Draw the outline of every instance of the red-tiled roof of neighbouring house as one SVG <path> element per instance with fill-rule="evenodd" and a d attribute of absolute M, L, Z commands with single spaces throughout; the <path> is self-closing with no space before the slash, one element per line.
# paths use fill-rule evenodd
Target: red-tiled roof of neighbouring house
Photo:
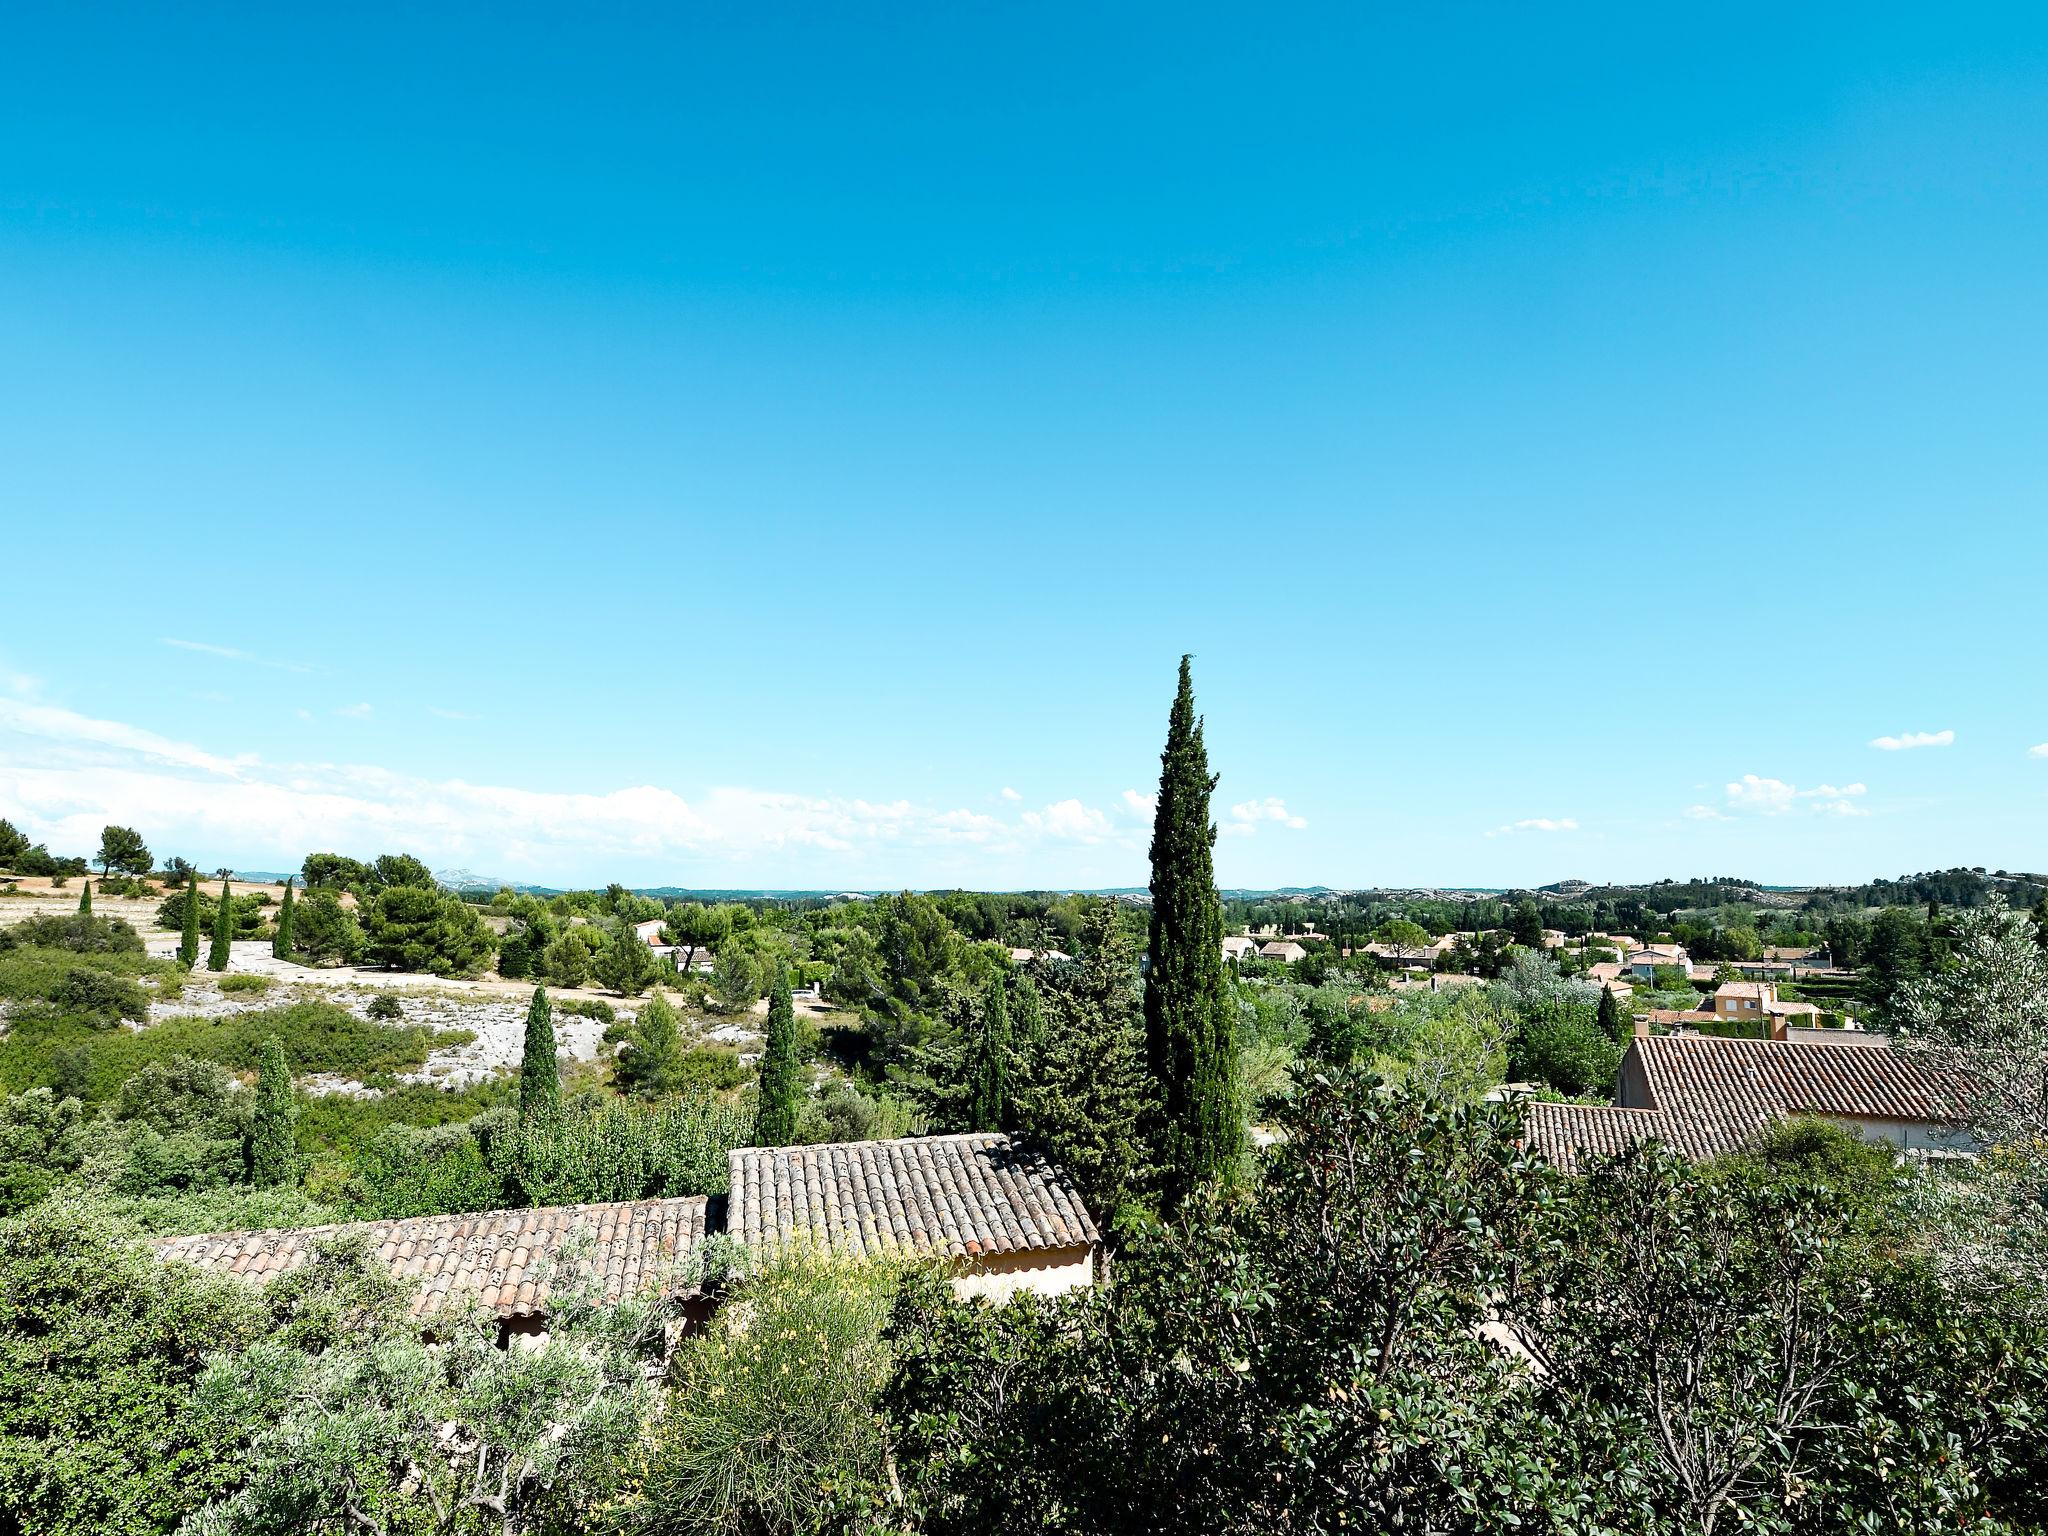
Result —
<path fill-rule="evenodd" d="M 688 1261 L 705 1234 L 708 1202 L 703 1196 L 423 1217 L 297 1229 L 254 1230 L 156 1239 L 151 1245 L 159 1256 L 261 1283 L 308 1263 L 321 1239 L 342 1234 L 362 1234 L 396 1278 L 416 1284 L 412 1313 L 423 1318 L 446 1305 L 480 1304 L 501 1318 L 544 1312 L 552 1275 L 583 1269 L 601 1281 L 600 1299 L 619 1302 L 659 1285 L 673 1295 L 695 1291 L 695 1279 L 687 1279 Z"/>
<path fill-rule="evenodd" d="M 1902 1052 L 1862 1050 L 1832 1044 L 1674 1035 L 1636 1038 L 1629 1051 L 1649 1091 L 1651 1107 L 1530 1104 L 1526 1123 L 1528 1140 L 1560 1168 L 1575 1169 L 1578 1150 L 1602 1155 L 1653 1137 L 1697 1158 L 1738 1150 L 1772 1124 L 1796 1114 L 1935 1125 L 1953 1124 L 1956 1090 L 1940 1074 Z"/>
<path fill-rule="evenodd" d="M 1531 1100 L 1525 1106 L 1524 1139 L 1563 1172 L 1577 1172 L 1580 1152 L 1593 1157 L 1615 1155 L 1638 1143 L 1653 1139 L 1672 1141 L 1662 1112 L 1617 1107 Z"/>
<path fill-rule="evenodd" d="M 730 1153 L 729 1231 L 751 1249 L 802 1240 L 863 1256 L 892 1254 L 935 1255 L 957 1259 L 1091 1245 L 1099 1240 L 1097 1229 L 1063 1169 L 996 1132 L 798 1147 L 737 1149 Z"/>
<path fill-rule="evenodd" d="M 1762 999 L 1775 994 L 1775 984 L 1768 982 L 1742 981 L 1729 981 L 1718 984 L 1714 994 L 1716 998 Z"/>

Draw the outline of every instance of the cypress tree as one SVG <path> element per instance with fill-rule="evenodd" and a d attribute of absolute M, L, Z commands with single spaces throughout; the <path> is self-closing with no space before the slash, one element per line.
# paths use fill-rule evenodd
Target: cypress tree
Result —
<path fill-rule="evenodd" d="M 1604 985 L 1596 1014 L 1596 1022 L 1601 1032 L 1626 1047 L 1628 1031 L 1623 1021 L 1619 1004 L 1612 991 L 1611 985 Z"/>
<path fill-rule="evenodd" d="M 297 1112 L 288 1065 L 279 1039 L 274 1035 L 267 1037 L 261 1049 L 254 1122 L 250 1142 L 250 1167 L 252 1180 L 259 1185 L 273 1185 L 297 1182 L 298 1162 L 295 1134 Z"/>
<path fill-rule="evenodd" d="M 1046 1024 L 1042 997 L 1036 984 L 1028 975 L 1018 975 L 1014 980 L 1015 1005 L 1013 1015 L 1013 1035 L 1027 1058 L 1045 1041 Z"/>
<path fill-rule="evenodd" d="M 561 1081 L 551 1006 L 544 987 L 536 985 L 526 1021 L 519 1085 L 519 1109 L 522 1120 L 557 1118 L 561 1108 Z"/>
<path fill-rule="evenodd" d="M 217 907 L 213 933 L 206 966 L 210 971 L 223 972 L 228 969 L 231 956 L 231 943 L 233 919 L 228 881 L 224 877 Z"/>
<path fill-rule="evenodd" d="M 1213 848 L 1216 832 L 1209 818 L 1210 797 L 1217 781 L 1209 772 L 1201 720 L 1195 715 L 1189 656 L 1183 656 L 1164 750 L 1151 851 L 1151 913 L 1144 1010 L 1148 1065 L 1157 1085 L 1159 1113 L 1152 1140 L 1166 1208 L 1171 1211 L 1195 1188 L 1230 1171 L 1242 1150 L 1243 1134 L 1236 1080 L 1234 1016 L 1222 956 L 1222 906 L 1214 881 Z"/>
<path fill-rule="evenodd" d="M 92 912 L 92 891 L 91 878 L 89 873 L 84 880 L 77 911 L 79 915 L 90 916 Z"/>
<path fill-rule="evenodd" d="M 758 1105 L 754 1141 L 757 1146 L 781 1146 L 791 1144 L 796 1138 L 800 1095 L 799 1069 L 792 1000 L 786 968 L 778 965 L 771 992 L 766 1041 L 759 1069 Z"/>
<path fill-rule="evenodd" d="M 1003 982 L 1000 977 L 990 983 L 984 994 L 968 1118 L 970 1131 L 1001 1131 L 1010 1119 L 1010 1071 L 1013 1048 L 1012 1030 L 1005 999 Z"/>
<path fill-rule="evenodd" d="M 291 960 L 294 951 L 293 936 L 294 914 L 294 880 L 288 878 L 283 902 L 278 915 L 273 941 L 273 957 L 283 960 Z"/>
<path fill-rule="evenodd" d="M 182 933 L 178 954 L 178 961 L 189 970 L 197 963 L 199 948 L 199 896 L 196 871 L 189 873 Z"/>

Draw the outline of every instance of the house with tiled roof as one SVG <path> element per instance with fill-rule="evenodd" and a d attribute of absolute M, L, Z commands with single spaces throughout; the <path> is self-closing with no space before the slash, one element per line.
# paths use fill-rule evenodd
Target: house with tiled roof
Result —
<path fill-rule="evenodd" d="M 1748 1147 L 1767 1129 L 1793 1116 L 1816 1116 L 1906 1151 L 1967 1153 L 1974 1145 L 1953 1109 L 1962 1097 L 1957 1085 L 1906 1053 L 1817 1042 L 1730 1038 L 1691 1034 L 1655 1035 L 1638 1032 L 1623 1060 L 1615 1105 L 1531 1103 L 1526 1106 L 1525 1135 L 1555 1166 L 1574 1172 L 1586 1156 L 1607 1155 L 1643 1141 L 1659 1140 L 1697 1159 Z"/>
<path fill-rule="evenodd" d="M 1649 980 L 1658 967 L 1676 967 L 1690 974 L 1691 960 L 1685 946 L 1676 944 L 1648 944 L 1631 949 L 1625 954 L 1623 964 L 1626 971 L 1639 979 Z"/>
<path fill-rule="evenodd" d="M 802 1243 L 853 1256 L 935 1260 L 946 1267 L 958 1294 L 1003 1300 L 1023 1289 L 1052 1295 L 1093 1284 L 1101 1237 L 1067 1173 L 1044 1156 L 996 1132 L 801 1147 L 738 1149 L 729 1154 L 730 1196 L 657 1199 L 158 1238 L 150 1244 L 158 1256 L 261 1284 L 310 1262 L 325 1239 L 354 1234 L 412 1291 L 411 1313 L 424 1321 L 446 1308 L 480 1308 L 498 1321 L 501 1338 L 545 1335 L 549 1302 L 562 1285 L 589 1282 L 603 1303 L 653 1296 L 678 1304 L 686 1328 L 708 1317 L 717 1299 L 703 1283 L 705 1241 L 729 1233 L 747 1261 Z"/>
<path fill-rule="evenodd" d="M 762 1255 L 790 1245 L 812 1244 L 860 1257 L 936 1259 L 948 1266 L 956 1293 L 1002 1300 L 1023 1289 L 1051 1295 L 1093 1284 L 1101 1236 L 1067 1174 L 1044 1156 L 1000 1133 L 966 1134 L 799 1147 L 736 1149 L 730 1153 L 729 1232 L 748 1253 Z"/>
<path fill-rule="evenodd" d="M 324 1240 L 355 1235 L 412 1291 L 411 1314 L 423 1320 L 447 1308 L 479 1308 L 498 1320 L 501 1338 L 544 1334 L 549 1300 L 558 1286 L 588 1278 L 598 1300 L 608 1303 L 654 1294 L 680 1303 L 686 1320 L 709 1314 L 698 1263 L 701 1245 L 715 1219 L 711 1201 L 701 1196 L 418 1217 L 293 1229 L 253 1230 L 155 1239 L 150 1245 L 160 1257 L 263 1284 L 310 1261 Z"/>
<path fill-rule="evenodd" d="M 1262 959 L 1277 960 L 1287 963 L 1294 963 L 1307 957 L 1308 952 L 1305 947 L 1290 940 L 1272 940 L 1261 945 L 1258 953 Z"/>

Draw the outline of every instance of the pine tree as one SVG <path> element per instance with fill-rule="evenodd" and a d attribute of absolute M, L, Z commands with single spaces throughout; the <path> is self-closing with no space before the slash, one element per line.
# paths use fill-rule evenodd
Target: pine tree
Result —
<path fill-rule="evenodd" d="M 676 1014 L 663 993 L 657 990 L 636 1015 L 626 1048 L 615 1059 L 615 1078 L 621 1090 L 656 1096 L 675 1087 L 682 1049 Z"/>
<path fill-rule="evenodd" d="M 550 1002 L 543 987 L 536 985 L 527 1017 L 519 1079 L 519 1112 L 522 1120 L 554 1120 L 561 1111 L 561 1078 Z"/>
<path fill-rule="evenodd" d="M 84 916 L 90 916 L 92 912 L 92 890 L 91 879 L 88 873 L 84 880 L 77 910 L 78 914 Z"/>
<path fill-rule="evenodd" d="M 778 965 L 771 992 L 765 1048 L 759 1067 L 758 1107 L 754 1141 L 757 1146 L 790 1145 L 796 1138 L 800 1095 L 799 1065 L 792 1003 L 787 969 Z"/>
<path fill-rule="evenodd" d="M 1166 1209 L 1173 1210 L 1193 1189 L 1230 1171 L 1241 1153 L 1244 1135 L 1236 1079 L 1235 1020 L 1222 957 L 1222 906 L 1214 881 L 1213 846 L 1216 834 L 1208 812 L 1216 779 L 1209 773 L 1201 720 L 1195 715 L 1189 656 L 1183 656 L 1164 750 L 1151 851 L 1151 914 L 1144 1012 L 1148 1064 L 1157 1085 L 1160 1109 L 1152 1140 Z"/>
<path fill-rule="evenodd" d="M 196 965 L 199 951 L 199 895 L 196 870 L 189 874 L 181 940 L 178 951 L 178 961 L 189 970 Z"/>
<path fill-rule="evenodd" d="M 280 1040 L 274 1035 L 267 1037 L 261 1049 L 254 1122 L 251 1134 L 249 1161 L 252 1180 L 261 1186 L 296 1183 L 299 1168 L 295 1131 L 297 1115 L 289 1069 Z"/>
<path fill-rule="evenodd" d="M 990 1132 L 1003 1130 L 1010 1119 L 1010 1072 L 1013 1049 L 1012 1031 L 1004 994 L 1004 983 L 1000 977 L 991 982 L 984 993 L 976 1051 L 968 1119 L 970 1130 Z"/>
<path fill-rule="evenodd" d="M 592 972 L 601 984 L 623 996 L 635 996 L 644 991 L 653 979 L 655 967 L 652 954 L 631 925 L 622 924 L 619 932 L 593 962 Z"/>
<path fill-rule="evenodd" d="M 1624 1023 L 1618 1001 L 1614 995 L 1610 984 L 1602 987 L 1596 1015 L 1597 1026 L 1604 1035 L 1625 1046 L 1627 1042 L 1627 1028 Z"/>
<path fill-rule="evenodd" d="M 1081 939 L 1081 964 L 1061 967 L 1019 1000 L 1019 1021 L 1042 1000 L 1038 1046 L 1026 1054 L 1012 1113 L 1017 1128 L 1071 1172 L 1089 1209 L 1108 1222 L 1150 1174 L 1142 1128 L 1154 1120 L 1153 1083 L 1146 1069 L 1136 976 L 1136 957 L 1109 902 L 1088 917 Z"/>
<path fill-rule="evenodd" d="M 207 963 L 209 971 L 225 972 L 230 964 L 233 919 L 229 886 L 224 877 L 216 911 L 214 927 Z"/>
<path fill-rule="evenodd" d="M 273 957 L 283 960 L 290 960 L 294 953 L 294 879 L 288 879 L 282 904 L 277 918 L 273 940 Z"/>

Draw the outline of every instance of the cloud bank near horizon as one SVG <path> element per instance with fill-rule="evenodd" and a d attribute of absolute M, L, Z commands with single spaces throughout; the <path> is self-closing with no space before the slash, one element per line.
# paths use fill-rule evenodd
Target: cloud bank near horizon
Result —
<path fill-rule="evenodd" d="M 1142 877 L 1152 798 L 1132 788 L 1099 807 L 1071 795 L 1031 809 L 1013 789 L 1002 796 L 1002 814 L 895 799 L 872 799 L 717 785 L 690 796 L 649 783 L 584 794 L 425 778 L 370 765 L 327 762 L 282 764 L 219 753 L 143 729 L 31 700 L 0 698 L 0 812 L 60 852 L 90 852 L 107 822 L 136 826 L 161 854 L 181 853 L 208 867 L 225 855 L 248 867 L 294 867 L 309 851 L 408 851 L 436 865 L 488 868 L 513 879 L 600 880 L 638 872 L 670 884 L 887 885 L 918 869 L 948 878 L 971 865 L 981 878 L 1010 867 L 1034 883 L 1056 883 L 1062 872 L 1097 885 Z M 1236 807 L 1237 826 L 1267 820 L 1291 827 L 1306 825 L 1275 797 Z"/>

